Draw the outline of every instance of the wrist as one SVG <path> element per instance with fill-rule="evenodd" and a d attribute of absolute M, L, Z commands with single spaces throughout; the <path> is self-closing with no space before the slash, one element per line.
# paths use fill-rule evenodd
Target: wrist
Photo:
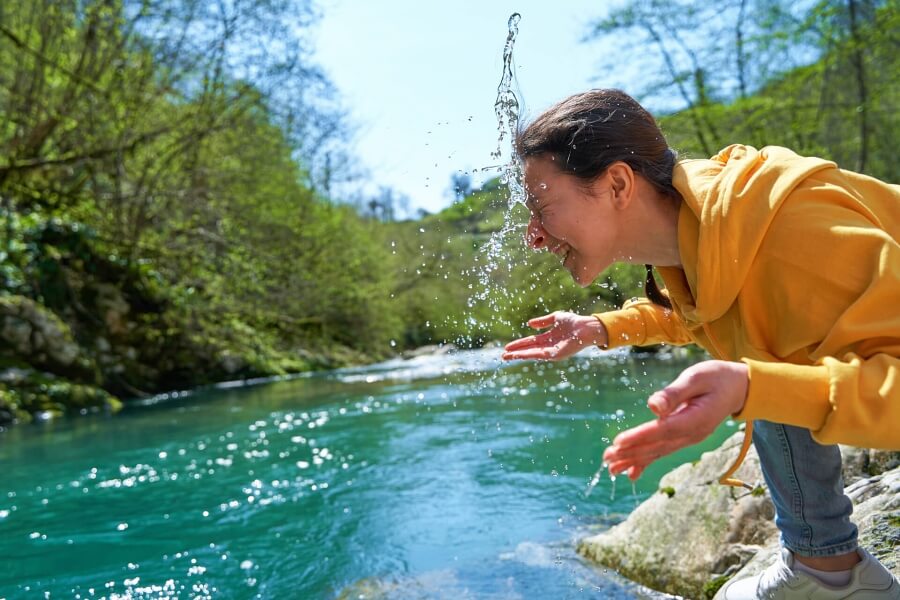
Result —
<path fill-rule="evenodd" d="M 591 332 L 590 343 L 604 349 L 608 346 L 608 333 L 604 324 L 596 315 L 587 317 L 589 331 Z"/>
<path fill-rule="evenodd" d="M 731 415 L 737 415 L 743 410 L 749 391 L 749 368 L 745 363 L 741 362 L 731 363 L 736 373 L 736 377 L 739 381 L 738 388 L 738 392 L 735 396 L 735 403 L 732 407 Z"/>

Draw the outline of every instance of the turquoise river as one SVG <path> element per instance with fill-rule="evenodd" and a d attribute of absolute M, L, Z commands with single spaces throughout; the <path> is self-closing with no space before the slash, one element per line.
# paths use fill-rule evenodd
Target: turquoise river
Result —
<path fill-rule="evenodd" d="M 674 378 L 688 363 L 597 351 L 557 364 L 501 364 L 498 349 L 428 356 L 251 385 L 226 384 L 199 391 L 153 398 L 112 417 L 98 415 L 16 427 L 0 434 L 0 599 L 325 598 L 663 598 L 585 561 L 574 552 L 576 540 L 614 524 L 657 489 L 662 474 L 722 441 L 735 427 L 727 422 L 701 447 L 690 448 L 651 467 L 636 484 L 603 476 L 590 495 L 584 494 L 605 446 L 617 431 L 653 417 L 644 404 L 648 393 Z"/>

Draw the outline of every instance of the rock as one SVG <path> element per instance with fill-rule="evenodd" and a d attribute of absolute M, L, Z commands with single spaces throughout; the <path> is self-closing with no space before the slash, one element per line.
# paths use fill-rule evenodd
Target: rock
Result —
<path fill-rule="evenodd" d="M 854 501 L 854 521 L 860 529 L 860 544 L 877 557 L 896 576 L 900 577 L 900 510 L 900 466 L 880 475 L 863 481 L 864 490 L 856 489 L 850 494 Z"/>
<path fill-rule="evenodd" d="M 21 357 L 33 358 L 37 364 L 54 365 L 65 368 L 70 366 L 76 361 L 80 352 L 68 326 L 48 309 L 28 298 L 21 296 L 2 296 L 0 300 L 0 340 Z"/>
<path fill-rule="evenodd" d="M 33 418 L 43 421 L 67 414 L 83 414 L 100 411 L 116 412 L 122 408 L 121 401 L 98 386 L 74 383 L 57 377 L 50 373 L 26 369 L 8 369 L 3 372 L 4 378 L 0 378 L 0 425 L 18 422 L 27 422 Z M 16 377 L 8 377 L 11 373 Z"/>
<path fill-rule="evenodd" d="M 860 529 L 859 543 L 877 558 L 896 576 L 900 578 L 900 555 L 896 550 L 900 543 L 900 468 L 896 468 L 883 475 L 859 479 L 844 489 L 854 503 L 853 520 Z M 759 573 L 771 564 L 779 545 L 777 536 L 770 539 L 765 549 L 752 558 L 734 577 L 742 578 L 752 576 Z M 878 453 L 897 454 L 897 452 L 877 451 Z M 721 600 L 721 594 L 717 594 L 714 600 Z"/>
<path fill-rule="evenodd" d="M 449 570 L 439 570 L 426 572 L 416 576 L 399 576 L 382 579 L 373 577 L 360 580 L 342 589 L 336 596 L 337 600 L 420 600 L 424 598 L 452 598 L 461 600 L 472 599 L 477 597 L 459 581 L 455 573 Z"/>
<path fill-rule="evenodd" d="M 717 480 L 733 462 L 739 452 L 743 435 L 742 431 L 728 439 L 719 450 L 705 453 L 696 464 L 683 464 L 662 478 L 660 488 L 667 493 L 657 493 L 640 505 L 624 522 L 601 534 L 584 540 L 579 545 L 579 552 L 601 564 L 615 569 L 624 576 L 654 589 L 691 598 L 704 598 L 704 586 L 717 576 L 733 572 L 753 556 L 776 530 L 771 520 L 775 510 L 767 496 L 720 485 Z M 736 476 L 747 482 L 757 482 L 760 478 L 757 455 L 751 450 Z"/>
<path fill-rule="evenodd" d="M 900 451 L 893 451 L 877 449 L 873 449 L 868 451 L 869 460 L 866 472 L 871 475 L 878 475 L 900 467 Z"/>
<path fill-rule="evenodd" d="M 688 598 L 709 599 L 730 578 L 755 574 L 770 564 L 778 547 L 778 532 L 773 523 L 774 509 L 768 494 L 761 486 L 752 492 L 718 485 L 717 480 L 737 456 L 743 434 L 739 433 L 727 440 L 719 449 L 704 454 L 698 463 L 682 465 L 665 476 L 660 483 L 661 492 L 646 500 L 622 523 L 601 534 L 582 540 L 579 544 L 579 552 L 602 565 L 616 569 L 624 576 L 654 589 Z M 879 470 L 900 460 L 900 452 L 891 452 L 842 448 L 845 458 L 846 491 L 854 503 L 854 520 L 860 528 L 860 543 L 881 560 L 896 575 L 900 575 L 900 559 L 896 551 L 900 538 L 900 466 L 885 472 Z M 762 482 L 758 459 L 752 448 L 736 476 L 747 482 Z"/>
<path fill-rule="evenodd" d="M 847 446 L 841 446 L 843 462 L 843 474 L 845 485 L 849 485 L 862 478 L 881 474 L 900 466 L 900 451 L 894 451 L 878 449 L 866 449 Z"/>

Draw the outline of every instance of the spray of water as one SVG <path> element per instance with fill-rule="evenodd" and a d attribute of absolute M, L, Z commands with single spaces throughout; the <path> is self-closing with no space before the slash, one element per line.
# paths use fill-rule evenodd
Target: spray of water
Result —
<path fill-rule="evenodd" d="M 607 463 L 603 462 L 591 478 L 589 482 L 587 487 L 584 492 L 584 497 L 588 498 L 601 479 L 604 469 L 605 471 L 608 467 Z"/>
<path fill-rule="evenodd" d="M 492 295 L 491 279 L 494 272 L 499 268 L 503 255 L 503 244 L 505 239 L 518 228 L 513 221 L 513 209 L 517 204 L 525 202 L 525 192 L 523 182 L 523 168 L 515 148 L 515 139 L 519 124 L 520 104 L 513 87 L 515 79 L 513 51 L 521 17 L 520 13 L 513 13 L 508 19 L 508 33 L 503 52 L 503 67 L 494 107 L 498 125 L 498 146 L 491 156 L 496 160 L 502 160 L 506 154 L 508 159 L 500 165 L 500 180 L 509 189 L 509 199 L 502 226 L 499 231 L 493 232 L 485 247 L 483 261 L 477 273 L 480 286 L 469 302 L 470 308 L 477 301 L 488 301 L 494 309 L 497 301 Z"/>

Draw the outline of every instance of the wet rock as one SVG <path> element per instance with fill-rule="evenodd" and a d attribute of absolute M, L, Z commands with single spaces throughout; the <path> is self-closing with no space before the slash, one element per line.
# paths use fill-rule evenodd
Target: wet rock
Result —
<path fill-rule="evenodd" d="M 67 414 L 82 414 L 101 411 L 117 412 L 122 406 L 120 400 L 96 385 L 75 383 L 58 377 L 50 373 L 29 369 L 6 369 L 0 376 L 0 425 L 18 422 L 29 422 L 32 418 L 44 421 Z"/>
<path fill-rule="evenodd" d="M 656 494 L 644 502 L 622 523 L 601 534 L 582 540 L 579 545 L 579 552 L 602 565 L 616 569 L 624 576 L 654 589 L 690 598 L 711 599 L 729 578 L 755 574 L 769 565 L 778 547 L 778 532 L 773 523 L 774 509 L 767 491 L 761 485 L 754 492 L 719 485 L 716 481 L 736 457 L 743 433 L 739 433 L 727 440 L 719 449 L 704 454 L 698 463 L 679 466 L 661 480 L 660 487 L 668 492 Z M 860 543 L 881 560 L 896 575 L 900 575 L 900 560 L 895 549 L 900 543 L 900 467 L 880 471 L 900 458 L 900 453 L 842 448 L 845 455 L 845 479 L 850 483 L 846 489 L 854 504 L 854 520 L 860 528 Z M 736 476 L 746 482 L 762 482 L 756 451 L 752 449 Z"/>
<path fill-rule="evenodd" d="M 360 580 L 341 590 L 337 596 L 337 600 L 420 600 L 426 598 L 438 598 L 473 599 L 477 596 L 460 584 L 454 572 L 447 570 L 426 572 L 417 576 L 403 576 L 381 579 L 372 577 Z"/>

